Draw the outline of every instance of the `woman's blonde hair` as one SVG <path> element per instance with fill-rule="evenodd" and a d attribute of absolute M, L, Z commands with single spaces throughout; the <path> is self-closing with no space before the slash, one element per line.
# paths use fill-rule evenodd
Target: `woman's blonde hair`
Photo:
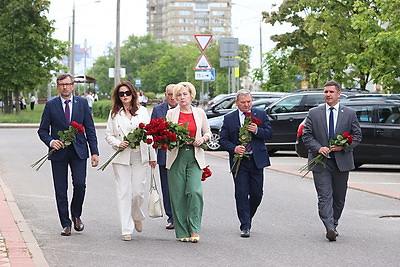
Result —
<path fill-rule="evenodd" d="M 196 95 L 196 90 L 193 84 L 189 82 L 180 82 L 174 86 L 174 90 L 173 95 L 175 100 L 178 101 L 177 96 L 180 91 L 184 88 L 187 88 L 191 96 L 191 100 L 194 100 Z"/>

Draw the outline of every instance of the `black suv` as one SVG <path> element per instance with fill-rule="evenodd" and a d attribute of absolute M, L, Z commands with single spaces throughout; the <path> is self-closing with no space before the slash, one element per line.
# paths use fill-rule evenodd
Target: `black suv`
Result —
<path fill-rule="evenodd" d="M 207 109 L 205 110 L 207 117 L 207 118 L 211 118 L 221 116 L 226 114 L 237 108 L 235 102 L 236 98 L 236 93 L 232 93 L 225 96 Z M 266 98 L 279 98 L 288 94 L 289 93 L 277 92 L 251 92 L 252 97 L 253 101 Z"/>
<path fill-rule="evenodd" d="M 358 120 L 359 120 L 362 132 L 362 142 L 354 149 L 354 158 L 357 168 L 363 164 L 400 164 L 400 100 L 390 100 L 382 99 L 377 100 L 341 101 L 341 103 L 356 110 Z M 301 157 L 308 157 L 308 152 L 301 139 L 303 123 L 298 126 L 296 146 L 296 152 Z"/>
<path fill-rule="evenodd" d="M 299 125 L 304 119 L 307 116 L 308 110 L 325 102 L 323 92 L 304 92 L 302 93 L 297 93 L 288 95 L 271 104 L 266 110 L 266 112 L 269 117 L 273 131 L 273 138 L 270 140 L 266 140 L 267 147 L 270 154 L 280 150 L 294 150 L 296 141 L 296 132 Z M 341 99 L 345 99 L 348 95 L 342 92 L 341 95 Z"/>

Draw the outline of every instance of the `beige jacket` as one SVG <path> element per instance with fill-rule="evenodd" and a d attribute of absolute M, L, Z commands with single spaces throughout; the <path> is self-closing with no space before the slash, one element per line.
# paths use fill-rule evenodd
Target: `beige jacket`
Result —
<path fill-rule="evenodd" d="M 112 154 L 115 153 L 123 139 L 127 134 L 133 130 L 138 127 L 139 123 L 144 123 L 146 124 L 150 122 L 150 118 L 148 112 L 146 108 L 141 105 L 137 112 L 137 116 L 134 116 L 131 121 L 127 118 L 125 114 L 122 110 L 113 118 L 111 118 L 111 111 L 108 120 L 105 134 L 105 138 L 108 144 L 112 145 Z M 148 161 L 156 161 L 156 155 L 155 151 L 152 146 L 145 143 L 141 141 L 140 147 L 135 149 L 140 149 L 141 159 L 143 164 L 148 163 Z M 113 159 L 112 163 L 122 164 L 126 165 L 130 164 L 131 148 L 126 148 Z"/>
<path fill-rule="evenodd" d="M 197 127 L 196 134 L 196 138 L 204 137 L 208 141 L 211 137 L 211 132 L 206 115 L 203 109 L 192 107 L 193 116 Z M 195 158 L 198 164 L 201 169 L 205 168 L 207 166 L 205 160 L 205 154 L 203 149 L 199 147 L 195 147 Z M 180 108 L 179 106 L 175 108 L 167 111 L 166 120 L 174 123 L 178 123 L 180 112 Z M 180 148 L 176 148 L 167 151 L 167 156 L 166 169 L 170 169 L 178 154 Z"/>

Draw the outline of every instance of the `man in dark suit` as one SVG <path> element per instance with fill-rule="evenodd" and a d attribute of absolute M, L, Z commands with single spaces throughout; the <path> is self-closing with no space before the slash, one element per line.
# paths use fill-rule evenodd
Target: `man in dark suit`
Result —
<path fill-rule="evenodd" d="M 319 154 L 325 155 L 324 164 L 318 164 L 314 167 L 310 169 L 313 173 L 315 187 L 318 195 L 318 205 L 319 215 L 326 229 L 326 238 L 330 241 L 336 241 L 337 236 L 339 235 L 336 229 L 344 207 L 349 171 L 355 168 L 353 156 L 353 150 L 360 142 L 362 137 L 359 123 L 357 119 L 355 110 L 339 104 L 339 100 L 341 91 L 340 85 L 334 81 L 329 81 L 324 86 L 324 96 L 326 104 L 310 109 L 306 119 L 302 138 L 309 151 L 308 158 L 309 162 Z M 336 139 L 336 135 L 341 135 L 346 131 L 354 137 L 349 147 L 329 145 L 329 139 Z"/>
<path fill-rule="evenodd" d="M 167 175 L 166 162 L 166 150 L 161 150 L 157 149 L 157 162 L 159 166 L 160 177 L 162 190 L 163 198 L 164 209 L 167 216 L 167 222 L 166 229 L 174 229 L 174 223 L 171 206 L 169 192 L 168 179 Z M 169 84 L 165 90 L 165 101 L 162 103 L 154 107 L 152 112 L 151 119 L 165 118 L 168 110 L 176 107 L 178 103 L 176 101 L 173 96 L 173 89 L 176 84 Z"/>
<path fill-rule="evenodd" d="M 88 145 L 91 153 L 91 166 L 95 168 L 98 164 L 98 150 L 96 133 L 93 121 L 86 98 L 73 96 L 74 84 L 73 77 L 69 74 L 62 74 L 57 77 L 57 88 L 60 92 L 60 96 L 48 101 L 45 106 L 42 116 L 38 134 L 40 138 L 50 149 L 55 148 L 57 151 L 50 155 L 55 193 L 59 218 L 63 229 L 60 235 L 67 236 L 71 236 L 71 221 L 69 216 L 67 191 L 68 187 L 68 164 L 72 172 L 73 195 L 71 203 L 71 218 L 74 223 L 74 229 L 81 232 L 84 228 L 84 225 L 80 218 L 86 189 L 86 163 L 89 156 Z M 63 143 L 59 140 L 58 131 L 62 131 L 67 130 L 72 120 L 84 126 L 85 133 L 81 134 L 76 133 L 76 139 L 70 146 L 63 148 Z"/>
<path fill-rule="evenodd" d="M 230 167 L 234 178 L 235 190 L 235 196 L 237 213 L 240 223 L 241 237 L 245 238 L 250 237 L 250 231 L 252 224 L 252 219 L 255 214 L 257 209 L 261 202 L 263 194 L 264 167 L 270 166 L 269 156 L 264 140 L 272 138 L 273 132 L 268 118 L 264 110 L 252 109 L 252 98 L 250 90 L 242 89 L 237 92 L 236 99 L 237 110 L 225 115 L 223 125 L 220 132 L 220 144 L 229 152 L 230 160 Z M 253 118 L 258 119 L 261 124 L 257 125 L 257 123 L 252 122 L 247 128 L 252 137 L 249 145 L 243 146 L 239 140 L 239 130 L 245 119 L 249 115 Z M 244 155 L 239 166 L 238 163 L 234 164 L 234 154 Z M 239 168 L 236 177 L 235 174 L 237 166 Z"/>

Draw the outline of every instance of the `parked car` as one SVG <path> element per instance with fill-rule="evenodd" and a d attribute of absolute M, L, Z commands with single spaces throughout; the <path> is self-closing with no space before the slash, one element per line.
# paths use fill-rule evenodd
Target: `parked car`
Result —
<path fill-rule="evenodd" d="M 222 126 L 224 118 L 224 116 L 219 116 L 217 117 L 209 118 L 208 121 L 210 127 L 212 132 L 212 136 L 210 140 L 207 144 L 209 150 L 215 151 L 221 149 L 219 142 L 220 137 L 219 132 Z M 261 109 L 265 110 L 269 105 L 276 101 L 280 99 L 281 98 L 265 98 L 267 99 L 262 99 L 254 101 L 252 106 L 255 108 Z M 234 110 L 230 111 L 233 112 Z"/>
<path fill-rule="evenodd" d="M 211 118 L 221 116 L 226 114 L 230 112 L 235 109 L 236 109 L 235 99 L 236 97 L 236 93 L 232 93 L 225 96 L 207 109 L 205 110 L 207 117 L 207 118 Z M 252 92 L 253 101 L 261 99 L 270 98 L 278 98 L 286 95 L 289 93 L 277 92 Z"/>
<path fill-rule="evenodd" d="M 295 150 L 296 136 L 296 132 L 299 125 L 307 115 L 308 110 L 325 102 L 323 92 L 305 92 L 301 93 L 297 93 L 288 95 L 271 104 L 266 110 L 266 112 L 269 117 L 273 131 L 273 138 L 270 140 L 266 140 L 267 147 L 270 154 L 280 150 Z M 341 99 L 345 99 L 348 95 L 341 92 Z"/>
<path fill-rule="evenodd" d="M 356 110 L 358 120 L 359 120 L 362 132 L 362 141 L 354 150 L 354 159 L 356 167 L 366 164 L 400 164 L 400 101 L 395 101 L 383 99 L 377 100 L 341 101 L 341 103 Z M 305 119 L 298 127 L 296 145 L 295 144 L 296 153 L 301 157 L 308 158 L 308 151 L 301 138 Z"/>
<path fill-rule="evenodd" d="M 227 94 L 220 94 L 211 99 L 208 103 L 209 106 L 211 106 L 217 102 L 221 99 L 225 97 Z"/>

